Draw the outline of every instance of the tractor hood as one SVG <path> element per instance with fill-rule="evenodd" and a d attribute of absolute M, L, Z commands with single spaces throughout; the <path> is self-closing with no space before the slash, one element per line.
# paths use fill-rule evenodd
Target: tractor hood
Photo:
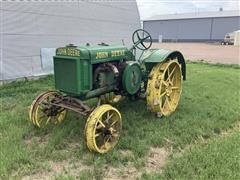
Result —
<path fill-rule="evenodd" d="M 128 51 L 127 47 L 123 46 L 115 45 L 111 45 L 101 44 L 100 45 L 96 45 L 76 46 L 72 46 L 72 45 L 64 47 L 58 48 L 56 51 L 56 55 L 57 57 L 61 56 L 69 58 L 73 57 L 76 58 L 83 59 L 91 61 L 91 64 L 95 64 L 105 62 L 117 60 L 122 59 L 132 59 L 133 57 L 130 51 Z"/>

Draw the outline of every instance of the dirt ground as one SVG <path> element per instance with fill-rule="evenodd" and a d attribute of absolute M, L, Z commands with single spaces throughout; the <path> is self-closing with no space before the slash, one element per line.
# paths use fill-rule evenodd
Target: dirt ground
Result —
<path fill-rule="evenodd" d="M 137 169 L 130 161 L 126 166 L 114 167 L 107 165 L 103 165 L 106 172 L 103 179 L 106 180 L 126 180 L 139 179 L 143 172 L 152 173 L 157 173 L 161 172 L 165 164 L 167 159 L 171 152 L 164 148 L 151 147 L 148 157 L 146 160 L 146 164 L 145 168 Z M 34 174 L 27 175 L 21 178 L 21 180 L 30 180 L 34 179 L 34 180 L 57 179 L 65 179 L 59 177 L 64 174 L 64 173 L 75 179 L 79 179 L 80 174 L 87 170 L 94 171 L 92 166 L 85 165 L 80 159 L 76 161 L 69 159 L 70 160 L 65 160 L 57 162 L 52 161 L 48 161 L 47 164 L 49 167 L 47 170 Z M 130 157 L 134 158 L 133 152 L 129 151 L 121 151 L 121 155 L 126 157 Z M 89 179 L 93 179 L 90 176 Z"/>
<path fill-rule="evenodd" d="M 211 63 L 233 64 L 240 64 L 240 46 L 236 46 L 230 45 L 229 46 L 217 44 L 197 43 L 153 43 L 152 48 L 164 48 L 168 49 L 177 50 L 183 53 L 185 59 L 190 60 L 204 60 Z"/>

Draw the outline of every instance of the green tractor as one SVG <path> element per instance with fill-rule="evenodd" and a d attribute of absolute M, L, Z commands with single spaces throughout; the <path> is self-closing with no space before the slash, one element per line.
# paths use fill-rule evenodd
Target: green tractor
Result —
<path fill-rule="evenodd" d="M 147 109 L 151 112 L 156 113 L 157 116 L 167 116 L 174 112 L 178 104 L 182 89 L 182 82 L 186 77 L 186 67 L 184 57 L 180 52 L 163 49 L 150 49 L 152 43 L 152 39 L 149 33 L 144 30 L 140 29 L 134 32 L 132 36 L 133 44 L 132 48 L 130 49 L 123 45 L 110 45 L 103 43 L 96 45 L 87 44 L 84 46 L 76 46 L 72 44 L 63 47 L 57 48 L 54 58 L 54 66 L 55 90 L 45 92 L 36 97 L 31 106 L 29 112 L 29 117 L 32 123 L 38 127 L 42 127 L 51 123 L 55 124 L 60 123 L 65 119 L 68 110 L 74 111 L 84 116 L 88 117 L 85 127 L 85 137 L 87 146 L 90 151 L 94 151 L 100 153 L 105 153 L 112 149 L 117 143 L 121 134 L 122 124 L 121 115 L 119 111 L 110 104 L 116 103 L 124 97 L 133 99 L 140 98 L 146 98 L 147 104 Z M 90 107 L 83 102 L 92 98 L 99 98 L 96 107 Z M 136 49 L 142 50 L 140 58 L 136 59 Z"/>

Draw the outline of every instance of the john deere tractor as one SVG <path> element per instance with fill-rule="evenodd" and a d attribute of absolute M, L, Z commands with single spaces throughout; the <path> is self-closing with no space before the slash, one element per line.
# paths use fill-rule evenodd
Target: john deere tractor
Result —
<path fill-rule="evenodd" d="M 56 124 L 61 123 L 65 119 L 67 111 L 73 111 L 87 117 L 85 128 L 85 137 L 87 146 L 90 151 L 94 151 L 100 153 L 105 153 L 112 149 L 118 142 L 122 128 L 122 121 L 120 112 L 115 108 L 112 105 L 125 97 L 130 99 L 145 98 L 148 111 L 155 113 L 158 116 L 167 116 L 174 112 L 178 104 L 182 90 L 182 82 L 186 77 L 186 69 L 184 57 L 180 52 L 163 49 L 150 49 L 152 43 L 152 39 L 149 33 L 145 30 L 139 29 L 134 32 L 132 36 L 133 46 L 129 49 L 123 45 L 110 45 L 103 43 L 96 45 L 87 44 L 83 46 L 78 46 L 71 44 L 64 47 L 57 48 L 56 53 L 53 59 L 54 65 L 55 90 L 45 92 L 36 97 L 31 106 L 29 112 L 29 117 L 32 123 L 38 127 L 43 127 L 51 123 Z M 84 101 L 93 98 L 98 98 L 95 107 L 90 107 Z M 136 60 L 136 51 L 138 48 L 143 54 Z"/>

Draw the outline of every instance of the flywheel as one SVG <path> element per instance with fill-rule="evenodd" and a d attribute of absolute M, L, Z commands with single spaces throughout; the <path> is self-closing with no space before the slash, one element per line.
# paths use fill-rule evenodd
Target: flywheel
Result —
<path fill-rule="evenodd" d="M 117 143 L 119 139 L 122 127 L 122 122 L 120 112 L 115 108 L 110 105 L 106 104 L 103 105 L 99 106 L 90 114 L 90 115 L 86 123 L 85 128 L 85 135 L 87 147 L 88 147 L 90 151 L 94 151 L 100 153 L 105 153 L 112 149 Z"/>
<path fill-rule="evenodd" d="M 158 114 L 161 115 L 167 116 L 174 112 L 179 102 L 182 90 L 182 76 L 181 67 L 176 58 L 175 60 L 171 60 L 161 63 L 158 64 L 153 67 L 150 74 L 147 86 L 147 105 L 149 110 Z"/>

